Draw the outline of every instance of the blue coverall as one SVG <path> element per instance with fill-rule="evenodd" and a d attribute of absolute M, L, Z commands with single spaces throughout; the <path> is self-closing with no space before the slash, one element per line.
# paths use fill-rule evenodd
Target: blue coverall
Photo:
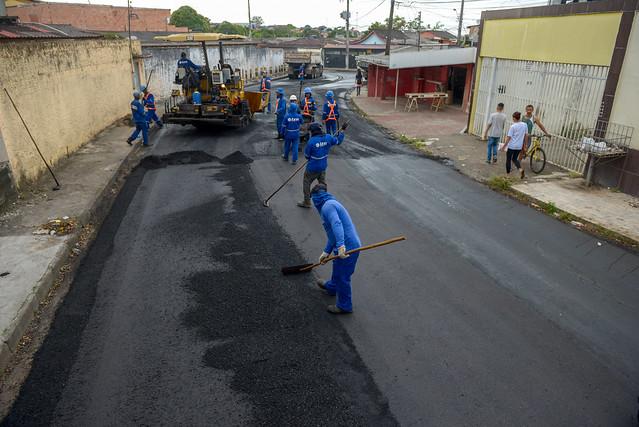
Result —
<path fill-rule="evenodd" d="M 328 135 L 328 134 L 312 136 L 306 145 L 304 153 L 305 156 L 309 161 L 306 168 L 307 171 L 313 173 L 322 172 L 326 170 L 328 165 L 327 158 L 332 146 L 341 144 L 346 136 L 341 132 L 336 136 Z"/>
<path fill-rule="evenodd" d="M 182 59 L 180 59 L 177 64 L 178 68 L 184 68 L 187 70 L 192 69 L 190 70 L 198 71 L 201 67 L 193 63 L 190 59 L 186 58 Z"/>
<path fill-rule="evenodd" d="M 270 93 L 271 89 L 271 78 L 267 76 L 266 76 L 261 79 L 261 91 L 263 94 L 263 100 L 267 96 L 266 93 Z M 271 110 L 271 100 L 269 95 L 267 110 L 270 114 Z"/>
<path fill-rule="evenodd" d="M 278 137 L 282 137 L 282 126 L 285 115 L 287 110 L 286 101 L 282 95 L 278 93 L 275 106 L 276 110 L 276 126 L 278 134 Z"/>
<path fill-rule="evenodd" d="M 314 118 L 314 114 L 317 109 L 314 99 L 312 95 L 308 97 L 304 96 L 301 101 L 300 106 L 303 115 L 304 115 L 307 122 L 312 122 Z"/>
<path fill-rule="evenodd" d="M 325 247 L 324 252 L 337 254 L 339 246 L 345 245 L 347 251 L 360 247 L 361 243 L 355 227 L 347 210 L 329 192 L 319 191 L 312 194 L 312 201 L 319 213 L 328 239 Z M 349 312 L 353 311 L 352 302 L 351 277 L 355 270 L 359 253 L 355 253 L 343 259 L 339 258 L 334 260 L 331 279 L 324 284 L 328 294 L 337 295 L 336 306 L 342 310 Z"/>
<path fill-rule="evenodd" d="M 146 119 L 148 124 L 150 125 L 151 121 L 155 121 L 156 124 L 161 128 L 163 124 L 157 115 L 155 102 L 153 93 L 148 92 L 144 95 L 143 102 L 146 109 Z"/>
<path fill-rule="evenodd" d="M 127 141 L 131 142 L 138 138 L 140 132 L 142 132 L 143 140 L 143 145 L 148 147 L 148 121 L 147 123 L 144 107 L 140 101 L 135 99 L 130 103 L 132 114 L 133 120 L 136 126 L 136 128 L 130 136 Z"/>
<path fill-rule="evenodd" d="M 305 64 L 302 64 L 299 69 L 298 74 L 298 76 L 299 80 L 303 82 L 305 77 Z"/>
<path fill-rule="evenodd" d="M 322 119 L 325 123 L 326 133 L 333 135 L 337 132 L 337 121 L 340 115 L 339 112 L 339 107 L 337 101 L 330 97 L 325 101 L 323 108 L 323 112 Z"/>
<path fill-rule="evenodd" d="M 289 107 L 288 112 L 283 119 L 283 123 L 281 128 L 281 132 L 284 136 L 285 140 L 284 148 L 282 157 L 288 161 L 289 154 L 292 152 L 292 161 L 295 163 L 298 159 L 298 153 L 300 138 L 300 129 L 303 123 L 303 118 L 301 114 L 300 115 L 296 104 L 292 103 Z"/>

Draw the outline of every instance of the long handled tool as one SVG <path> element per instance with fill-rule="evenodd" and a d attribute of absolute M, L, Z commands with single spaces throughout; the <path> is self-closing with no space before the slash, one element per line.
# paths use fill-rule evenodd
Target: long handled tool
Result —
<path fill-rule="evenodd" d="M 324 263 L 314 263 L 292 266 L 286 267 L 282 267 L 281 271 L 283 275 L 287 275 L 298 274 L 309 272 L 313 269 L 319 266 L 335 259 L 339 257 L 338 255 L 332 255 L 326 259 Z M 406 240 L 406 236 L 400 236 L 373 244 L 364 246 L 347 251 L 346 254 L 349 255 L 354 253 L 372 249 L 387 245 L 401 241 Z"/>
<path fill-rule="evenodd" d="M 6 88 L 3 88 L 20 119 L 35 147 L 42 160 L 53 178 L 56 184 L 56 186 L 51 190 L 56 191 L 60 189 L 60 184 L 57 179 L 53 171 L 40 150 L 26 123 L 23 118 L 15 103 Z"/>
<path fill-rule="evenodd" d="M 308 162 L 309 161 L 306 161 L 296 169 L 275 191 L 267 198 L 263 201 L 263 206 L 268 207 L 269 207 L 269 200 L 277 194 L 294 176 L 301 170 L 305 167 Z"/>

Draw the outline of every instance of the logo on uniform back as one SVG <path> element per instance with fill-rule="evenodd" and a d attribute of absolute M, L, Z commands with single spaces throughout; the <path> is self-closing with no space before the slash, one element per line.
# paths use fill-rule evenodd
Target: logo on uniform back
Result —
<path fill-rule="evenodd" d="M 324 147 L 324 146 L 328 145 L 328 142 L 324 141 L 319 141 L 321 142 L 317 142 L 315 145 L 316 148 Z"/>

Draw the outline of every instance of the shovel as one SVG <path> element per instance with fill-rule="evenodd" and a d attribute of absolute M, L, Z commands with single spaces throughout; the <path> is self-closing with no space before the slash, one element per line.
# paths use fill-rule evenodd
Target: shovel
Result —
<path fill-rule="evenodd" d="M 305 167 L 308 162 L 309 161 L 306 161 L 296 169 L 275 191 L 267 198 L 262 202 L 263 206 L 268 207 L 269 207 L 269 203 L 270 199 L 276 195 L 297 173 Z"/>
<path fill-rule="evenodd" d="M 282 267 L 281 271 L 283 275 L 287 275 L 298 274 L 309 272 L 313 269 L 317 267 L 335 259 L 339 257 L 338 255 L 332 255 L 328 257 L 324 263 L 312 263 L 300 265 L 286 267 Z M 380 242 L 356 248 L 346 252 L 347 255 L 383 246 L 401 241 L 406 240 L 406 236 L 400 236 Z"/>

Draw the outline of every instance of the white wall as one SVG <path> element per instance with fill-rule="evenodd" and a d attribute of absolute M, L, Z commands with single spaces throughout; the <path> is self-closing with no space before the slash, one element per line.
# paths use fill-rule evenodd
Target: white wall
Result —
<path fill-rule="evenodd" d="M 615 98 L 610 120 L 611 122 L 634 127 L 634 131 L 633 138 L 631 142 L 631 148 L 639 150 L 639 13 L 636 13 L 633 24 L 618 85 L 616 91 Z"/>
<path fill-rule="evenodd" d="M 143 54 L 152 56 L 144 60 L 145 69 L 147 74 L 153 69 L 153 75 L 151 79 L 150 89 L 159 100 L 170 96 L 177 66 L 177 62 L 180 57 L 181 52 L 186 52 L 188 57 L 195 63 L 200 65 L 205 63 L 201 46 L 173 44 L 169 45 L 151 45 L 143 46 Z M 254 45 L 228 45 L 224 47 L 225 62 L 229 64 L 235 69 L 239 68 L 250 77 L 255 77 L 258 69 L 274 69 L 284 65 L 284 51 L 280 48 L 259 48 Z M 219 51 L 217 45 L 213 43 L 206 47 L 211 68 L 216 67 L 219 61 Z"/>

